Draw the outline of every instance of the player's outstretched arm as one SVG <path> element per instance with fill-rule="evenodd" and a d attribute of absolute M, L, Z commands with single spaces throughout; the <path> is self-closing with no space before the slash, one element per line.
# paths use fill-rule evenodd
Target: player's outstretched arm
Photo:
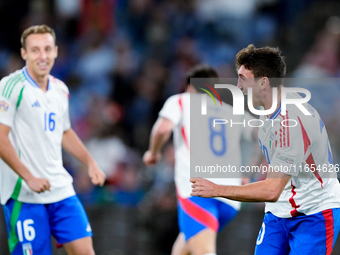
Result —
<path fill-rule="evenodd" d="M 44 178 L 38 178 L 34 177 L 24 164 L 21 161 L 19 157 L 11 143 L 8 137 L 8 135 L 11 129 L 10 127 L 2 124 L 0 124 L 0 155 L 1 159 L 17 173 L 28 185 L 32 191 L 40 193 L 50 189 L 50 184 L 48 180 Z"/>
<path fill-rule="evenodd" d="M 192 186 L 192 191 L 191 196 L 210 197 L 222 197 L 233 200 L 244 202 L 276 202 L 278 199 L 284 188 L 290 179 L 290 176 L 282 173 L 268 173 L 268 176 L 266 180 L 240 186 L 231 186 L 219 185 L 211 182 L 205 179 L 199 178 L 192 178 L 189 180 L 193 183 Z"/>
<path fill-rule="evenodd" d="M 62 140 L 62 147 L 70 154 L 88 167 L 88 170 L 89 176 L 93 184 L 103 186 L 104 182 L 105 182 L 106 176 L 104 172 L 99 168 L 97 164 L 91 156 L 82 142 L 72 128 L 71 128 L 64 132 Z"/>
<path fill-rule="evenodd" d="M 150 140 L 149 150 L 145 152 L 144 156 L 143 157 L 143 161 L 146 166 L 152 166 L 158 162 L 161 157 L 161 156 L 160 152 L 163 146 L 169 138 L 172 132 L 173 126 L 174 126 L 172 122 L 168 119 L 167 118 L 159 117 L 152 129 Z"/>

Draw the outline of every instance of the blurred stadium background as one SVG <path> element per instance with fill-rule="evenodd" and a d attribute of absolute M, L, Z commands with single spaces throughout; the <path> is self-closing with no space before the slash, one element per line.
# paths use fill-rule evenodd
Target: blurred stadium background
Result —
<path fill-rule="evenodd" d="M 156 255 L 170 254 L 172 244 L 178 234 L 175 190 L 173 182 L 173 148 L 171 144 L 166 145 L 162 162 L 152 169 L 144 168 L 141 159 L 143 152 L 147 149 L 150 130 L 164 102 L 170 95 L 181 92 L 184 87 L 184 75 L 189 68 L 197 63 L 207 63 L 218 69 L 221 77 L 236 77 L 234 66 L 234 57 L 239 50 L 251 43 L 258 47 L 267 45 L 280 47 L 287 59 L 288 77 L 297 78 L 340 78 L 340 1 L 334 0 L 171 0 L 0 0 L 0 78 L 22 67 L 24 63 L 19 54 L 21 33 L 27 26 L 45 23 L 56 29 L 59 52 L 52 74 L 66 83 L 70 90 L 70 114 L 73 127 L 109 178 L 104 188 L 93 188 L 83 167 L 67 155 L 64 156 L 65 167 L 72 173 L 76 190 L 88 213 L 94 233 L 94 246 L 98 255 Z M 244 204 L 238 216 L 220 235 L 218 241 L 218 254 L 246 255 L 253 254 L 255 242 L 263 218 L 263 204 Z M 314 106 L 322 113 L 330 138 L 335 163 L 339 163 L 340 149 L 340 121 L 339 84 L 335 83 L 330 89 L 324 84 L 315 84 L 309 88 L 312 94 L 320 96 Z M 0 255 L 7 255 L 8 251 L 3 214 L 0 208 Z M 340 246 L 338 241 L 333 254 L 340 254 Z M 53 254 L 65 254 L 62 248 Z"/>

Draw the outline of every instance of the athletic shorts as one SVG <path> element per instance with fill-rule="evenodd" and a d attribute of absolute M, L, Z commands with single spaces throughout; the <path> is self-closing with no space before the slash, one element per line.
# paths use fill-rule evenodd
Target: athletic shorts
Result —
<path fill-rule="evenodd" d="M 25 203 L 10 199 L 7 202 L 3 207 L 6 222 L 9 247 L 12 255 L 22 255 L 41 254 L 48 255 L 52 254 L 51 243 L 51 234 L 55 238 L 57 242 L 61 244 L 73 241 L 80 238 L 92 236 L 92 231 L 85 211 L 77 196 L 73 196 L 58 202 L 49 204 L 35 204 Z"/>
<path fill-rule="evenodd" d="M 267 254 L 274 255 L 327 255 L 331 254 L 334 245 L 338 235 L 340 226 L 340 208 L 328 209 L 318 213 L 310 215 L 301 215 L 291 218 L 281 218 L 277 217 L 271 213 L 266 213 L 256 243 L 255 255 L 259 255 Z"/>
<path fill-rule="evenodd" d="M 185 239 L 186 241 L 204 229 L 209 228 L 213 230 L 217 233 L 218 232 L 235 217 L 238 211 L 231 206 L 221 201 L 211 198 L 192 197 L 185 199 L 178 196 L 178 218 L 180 231 L 185 235 Z"/>

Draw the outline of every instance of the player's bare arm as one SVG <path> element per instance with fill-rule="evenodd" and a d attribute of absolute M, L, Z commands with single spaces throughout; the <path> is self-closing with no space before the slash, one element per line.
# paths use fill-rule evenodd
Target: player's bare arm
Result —
<path fill-rule="evenodd" d="M 159 117 L 155 124 L 154 125 L 151 133 L 150 142 L 150 146 L 148 151 L 146 151 L 143 157 L 143 162 L 144 162 L 146 166 L 152 166 L 158 162 L 161 157 L 160 151 L 163 146 L 169 138 L 172 132 L 173 127 L 173 123 L 168 119 L 167 118 Z"/>
<path fill-rule="evenodd" d="M 10 127 L 2 124 L 0 124 L 0 157 L 25 181 L 32 191 L 39 193 L 43 192 L 50 189 L 50 184 L 48 180 L 44 178 L 36 178 L 27 168 L 21 161 L 19 157 L 11 143 L 8 137 L 8 135 L 11 129 Z"/>
<path fill-rule="evenodd" d="M 106 176 L 104 172 L 99 168 L 96 162 L 91 156 L 82 142 L 72 128 L 71 128 L 64 132 L 62 140 L 62 147 L 70 154 L 88 167 L 88 170 L 89 176 L 93 184 L 96 185 L 103 186 L 104 182 L 105 182 Z"/>
<path fill-rule="evenodd" d="M 268 173 L 268 176 L 266 180 L 240 186 L 231 186 L 219 185 L 211 182 L 205 179 L 199 178 L 192 178 L 189 180 L 193 183 L 192 186 L 192 191 L 191 196 L 210 197 L 222 197 L 233 200 L 244 202 L 276 202 L 278 199 L 284 188 L 290 179 L 289 175 L 281 173 Z"/>

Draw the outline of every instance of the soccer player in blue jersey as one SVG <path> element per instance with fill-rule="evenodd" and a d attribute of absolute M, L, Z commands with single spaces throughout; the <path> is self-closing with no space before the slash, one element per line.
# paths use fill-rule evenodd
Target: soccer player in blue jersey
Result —
<path fill-rule="evenodd" d="M 105 175 L 99 168 L 71 127 L 69 117 L 69 90 L 63 82 L 50 75 L 58 50 L 54 31 L 46 25 L 28 27 L 23 33 L 21 39 L 21 56 L 26 62 L 25 67 L 3 78 L 0 82 L 0 193 L 6 220 L 10 253 L 14 255 L 25 254 L 52 254 L 50 238 L 54 236 L 58 243 L 63 244 L 68 254 L 73 255 L 82 254 L 91 255 L 95 254 L 92 245 L 92 231 L 85 211 L 74 191 L 70 174 L 64 169 L 62 159 L 62 148 L 87 166 L 89 175 L 93 184 L 103 186 L 105 179 Z"/>
<path fill-rule="evenodd" d="M 259 140 L 260 146 L 269 164 L 276 171 L 268 171 L 266 180 L 240 186 L 217 185 L 205 179 L 199 178 L 192 178 L 192 195 L 202 197 L 223 197 L 237 201 L 250 202 L 266 202 L 264 221 L 257 240 L 255 254 L 286 255 L 306 254 L 311 255 L 327 255 L 331 253 L 339 232 L 340 224 L 340 187 L 334 167 L 330 146 L 326 129 L 317 111 L 307 103 L 302 104 L 309 111 L 310 115 L 306 115 L 294 104 L 288 104 L 284 115 L 281 111 L 281 97 L 286 69 L 285 61 L 280 51 L 276 48 L 267 47 L 259 48 L 250 45 L 238 53 L 236 57 L 236 66 L 238 73 L 238 86 L 246 95 L 251 87 L 254 107 L 262 106 L 266 110 L 271 108 L 273 101 L 273 89 L 277 88 L 277 103 L 274 113 L 260 117 L 264 124 L 259 130 Z M 287 98 L 300 100 L 301 96 L 296 93 L 287 93 Z"/>

